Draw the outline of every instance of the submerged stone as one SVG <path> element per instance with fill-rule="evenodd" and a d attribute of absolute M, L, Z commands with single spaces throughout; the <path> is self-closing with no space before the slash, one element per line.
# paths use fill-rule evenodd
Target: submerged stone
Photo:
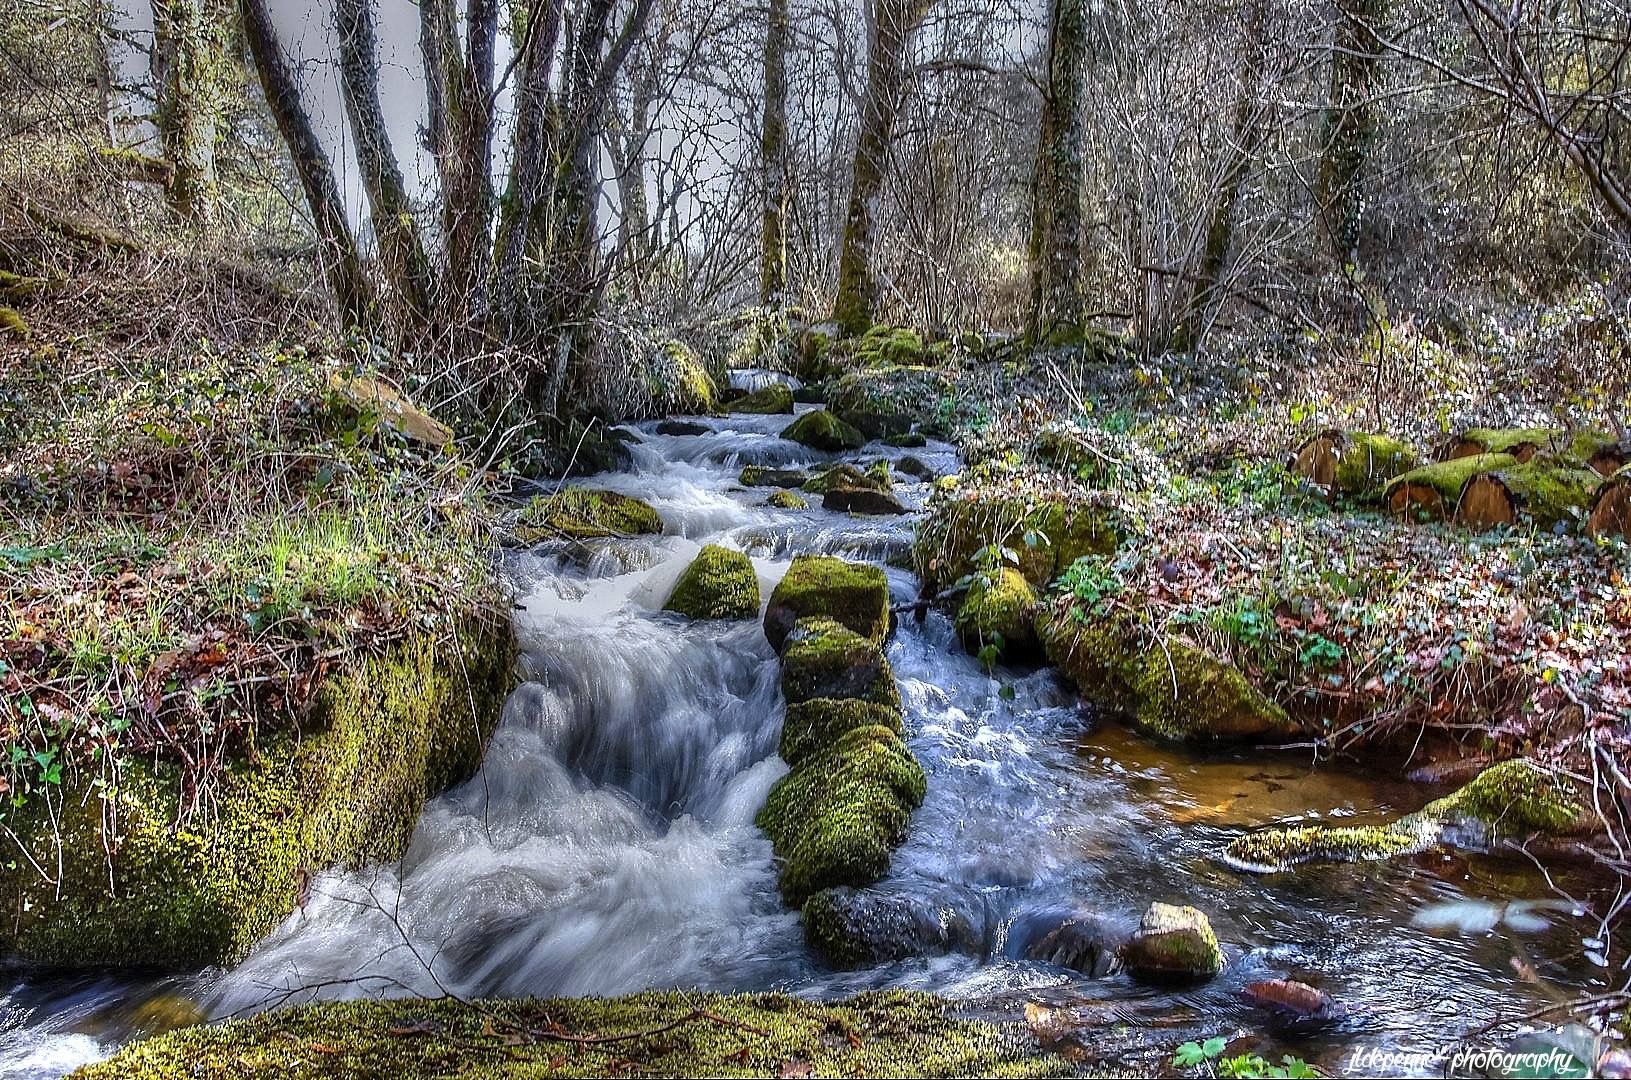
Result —
<path fill-rule="evenodd" d="M 1133 937 L 1122 948 L 1120 954 L 1127 971 L 1137 979 L 1158 983 L 1198 981 L 1208 979 L 1219 973 L 1224 967 L 1223 953 L 1206 915 L 1195 908 L 1155 902 L 1150 905 Z"/>
<path fill-rule="evenodd" d="M 922 897 L 841 886 L 822 890 L 805 902 L 802 912 L 808 943 L 834 968 L 855 968 L 945 953 L 957 948 L 973 946 L 977 936 L 972 926 L 957 914 Z"/>
<path fill-rule="evenodd" d="M 665 610 L 676 612 L 692 619 L 746 619 L 758 615 L 760 597 L 758 577 L 750 558 L 742 552 L 715 545 L 707 545 L 684 571 L 664 605 Z"/>

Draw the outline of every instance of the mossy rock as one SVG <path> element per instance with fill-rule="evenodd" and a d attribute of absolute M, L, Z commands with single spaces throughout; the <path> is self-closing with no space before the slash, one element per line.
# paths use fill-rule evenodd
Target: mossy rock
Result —
<path fill-rule="evenodd" d="M 779 885 L 787 903 L 800 907 L 812 894 L 833 886 L 865 887 L 886 874 L 892 849 L 904 839 L 911 812 L 923 801 L 926 781 L 922 770 L 897 733 L 884 725 L 851 729 L 825 749 L 808 757 L 772 788 L 756 823 L 768 835 L 781 862 Z"/>
<path fill-rule="evenodd" d="M 879 643 L 852 631 L 832 619 L 818 616 L 799 619 L 783 645 L 781 684 L 784 697 L 790 705 L 818 698 L 857 699 L 898 710 L 901 702 L 891 669 Z"/>
<path fill-rule="evenodd" d="M 875 324 L 860 335 L 847 341 L 843 347 L 858 367 L 869 368 L 921 364 L 925 359 L 927 351 L 924 339 L 918 331 L 905 327 Z"/>
<path fill-rule="evenodd" d="M 889 491 L 872 486 L 853 487 L 849 486 L 833 486 L 824 494 L 822 504 L 824 509 L 836 512 L 878 516 L 885 515 L 900 515 L 907 512 L 906 506 Z"/>
<path fill-rule="evenodd" d="M 1567 837 L 1591 832 L 1598 826 L 1576 787 L 1568 780 L 1524 758 L 1492 765 L 1459 790 L 1385 826 L 1307 826 L 1273 827 L 1233 839 L 1222 854 L 1225 862 L 1239 869 L 1264 873 L 1282 871 L 1303 863 L 1377 860 L 1415 853 L 1439 846 L 1485 850 L 1502 843 L 1534 837 Z"/>
<path fill-rule="evenodd" d="M 1526 462 L 1542 450 L 1552 446 L 1563 434 L 1560 429 L 1537 427 L 1533 428 L 1494 429 L 1477 428 L 1465 431 L 1447 443 L 1441 453 L 1442 460 L 1454 460 L 1488 454 L 1509 454 L 1520 462 Z"/>
<path fill-rule="evenodd" d="M 1253 685 L 1235 665 L 1214 656 L 1181 639 L 1168 636 L 1161 647 L 1147 650 L 1129 680 L 1138 701 L 1133 714 L 1136 725 L 1148 734 L 1171 739 L 1269 739 L 1294 735 L 1300 730 L 1282 708 Z"/>
<path fill-rule="evenodd" d="M 636 498 L 615 492 L 570 486 L 553 496 L 535 498 L 524 510 L 521 521 L 513 531 L 517 539 L 524 544 L 534 544 L 554 539 L 582 540 L 624 536 L 662 534 L 662 519 L 650 505 Z"/>
<path fill-rule="evenodd" d="M 803 490 L 815 494 L 825 494 L 837 488 L 871 488 L 886 492 L 892 490 L 892 482 L 886 470 L 881 474 L 865 471 L 850 463 L 843 462 L 813 473 L 802 485 Z"/>
<path fill-rule="evenodd" d="M 886 436 L 882 441 L 888 446 L 896 448 L 922 448 L 926 446 L 927 440 L 926 436 L 920 432 L 909 431 Z"/>
<path fill-rule="evenodd" d="M 1457 500 L 1455 518 L 1458 523 L 1479 529 L 1528 524 L 1545 529 L 1585 518 L 1593 495 L 1601 480 L 1600 474 L 1590 468 L 1565 466 L 1545 457 L 1534 457 L 1526 462 L 1477 474 L 1468 479 Z"/>
<path fill-rule="evenodd" d="M 474 620 L 444 640 L 425 633 L 326 678 L 299 739 L 272 736 L 221 774 L 210 817 L 173 827 L 181 800 L 179 768 L 124 762 L 117 783 L 99 790 L 76 784 L 62 791 L 53 816 L 35 802 L 12 814 L 9 824 L 37 864 L 60 871 L 61 887 L 52 887 L 14 847 L 0 868 L 0 903 L 9 914 L 0 929 L 0 951 L 32 964 L 72 967 L 190 967 L 234 963 L 296 907 L 305 878 L 324 869 L 396 860 L 407 846 L 425 800 L 474 773 L 511 684 L 514 650 L 507 622 L 496 617 Z"/>
<path fill-rule="evenodd" d="M 684 991 L 650 991 L 626 997 L 465 1002 L 448 999 L 337 1002 L 270 1012 L 218 1025 L 185 1029 L 137 1043 L 75 1074 L 77 1080 L 534 1080 L 551 1077 L 602 1077 L 627 1073 L 679 1077 L 778 1077 L 809 1070 L 809 1076 L 1034 1077 L 1075 1075 L 1075 1065 L 1037 1050 L 1033 1040 L 1011 1028 L 956 1017 L 957 1006 L 923 992 L 874 991 L 843 1000 L 816 1002 L 779 994 L 729 995 Z"/>
<path fill-rule="evenodd" d="M 754 487 L 772 486 L 783 488 L 797 488 L 806 484 L 810 478 L 810 474 L 801 469 L 785 469 L 754 465 L 747 465 L 741 471 L 737 480 L 745 486 Z"/>
<path fill-rule="evenodd" d="M 977 574 L 955 616 L 955 627 L 966 650 L 977 655 L 988 646 L 994 647 L 1001 658 L 1012 660 L 1034 655 L 1038 646 L 1034 628 L 1034 609 L 1037 599 L 1036 591 L 1019 571 L 1010 566 L 997 571 Z"/>
<path fill-rule="evenodd" d="M 903 733 L 901 712 L 898 706 L 850 698 L 839 699 L 819 697 L 788 703 L 779 744 L 780 755 L 791 766 L 799 765 L 852 730 L 865 727 L 884 727 L 898 734 Z"/>
<path fill-rule="evenodd" d="M 1144 981 L 1158 983 L 1192 982 L 1208 979 L 1222 971 L 1224 964 L 1223 953 L 1208 919 L 1204 913 L 1190 906 L 1179 906 L 1156 902 L 1147 909 L 1135 934 L 1120 950 L 1121 960 L 1129 974 Z"/>
<path fill-rule="evenodd" d="M 1092 500 L 1055 496 L 1027 497 L 1001 488 L 976 488 L 967 491 L 953 489 L 948 496 L 936 499 L 920 526 L 913 556 L 919 574 L 932 591 L 942 591 L 977 570 L 976 561 L 981 551 L 992 544 L 1014 553 L 1020 573 L 1034 586 L 1042 589 L 1084 555 L 1112 555 L 1123 541 L 1125 525 L 1115 508 Z"/>
<path fill-rule="evenodd" d="M 746 619 L 758 614 L 760 595 L 758 577 L 751 560 L 745 553 L 715 545 L 706 545 L 683 572 L 664 605 L 664 610 L 675 612 L 692 619 Z"/>
<path fill-rule="evenodd" d="M 800 555 L 795 557 L 786 573 L 771 595 L 764 617 L 765 634 L 773 648 L 780 652 L 789 634 L 800 619 L 815 616 L 827 616 L 852 631 L 881 645 L 887 638 L 890 626 L 890 595 L 887 577 L 881 568 L 870 564 L 853 563 L 832 556 Z"/>
<path fill-rule="evenodd" d="M 1293 456 L 1289 469 L 1320 487 L 1356 500 L 1377 499 L 1389 480 L 1418 467 L 1420 458 L 1411 447 L 1386 435 L 1330 430 L 1321 433 L 1304 442 Z"/>
<path fill-rule="evenodd" d="M 1511 467 L 1519 462 L 1512 456 L 1501 452 L 1456 458 L 1422 466 L 1395 477 L 1383 487 L 1383 501 L 1393 514 L 1408 517 L 1413 516 L 1433 520 L 1448 520 L 1454 516 L 1463 487 L 1475 475 Z"/>
<path fill-rule="evenodd" d="M 809 508 L 808 501 L 793 491 L 780 490 L 771 494 L 767 500 L 767 504 L 778 509 L 791 510 L 804 510 Z"/>
<path fill-rule="evenodd" d="M 838 378 L 829 385 L 828 408 L 868 436 L 883 437 L 908 433 L 919 427 L 934 428 L 939 425 L 943 405 L 954 398 L 955 386 L 950 377 L 938 369 L 917 364 L 897 365 L 853 371 Z"/>
<path fill-rule="evenodd" d="M 1084 698 L 1106 708 L 1126 708 L 1135 702 L 1131 683 L 1143 651 L 1142 637 L 1139 631 L 1115 618 L 1105 618 L 1082 621 L 1069 612 L 1062 613 L 1049 605 L 1037 609 L 1034 630 L 1046 656 L 1078 689 Z"/>
<path fill-rule="evenodd" d="M 858 449 L 865 445 L 866 438 L 861 432 L 826 409 L 817 409 L 806 413 L 780 432 L 780 437 L 825 452 L 835 452 Z"/>
<path fill-rule="evenodd" d="M 674 338 L 660 342 L 656 361 L 647 376 L 648 388 L 654 401 L 661 403 L 667 411 L 684 414 L 711 414 L 719 411 L 720 393 L 715 380 L 690 346 Z"/>
<path fill-rule="evenodd" d="M 838 373 L 841 367 L 833 347 L 842 332 L 835 323 L 823 323 L 804 328 L 798 336 L 794 373 L 805 385 L 818 383 Z"/>
<path fill-rule="evenodd" d="M 801 911 L 807 943 L 831 966 L 842 969 L 871 966 L 944 953 L 956 947 L 976 947 L 980 936 L 968 922 L 934 901 L 913 895 L 887 894 L 875 889 L 856 889 L 842 886 L 822 890 L 806 900 Z"/>
<path fill-rule="evenodd" d="M 792 390 L 786 384 L 777 382 L 729 402 L 729 411 L 735 413 L 767 415 L 780 414 L 790 414 L 794 412 L 794 402 Z"/>

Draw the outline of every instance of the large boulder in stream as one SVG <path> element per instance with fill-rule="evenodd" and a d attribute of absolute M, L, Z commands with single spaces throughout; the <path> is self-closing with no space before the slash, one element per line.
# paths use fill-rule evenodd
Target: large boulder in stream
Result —
<path fill-rule="evenodd" d="M 524 544 L 535 544 L 551 540 L 585 540 L 628 536 L 662 534 L 663 521 L 650 505 L 636 498 L 610 491 L 579 487 L 569 487 L 551 496 L 534 498 L 526 507 L 513 531 L 517 540 Z"/>
<path fill-rule="evenodd" d="M 809 898 L 801 908 L 808 942 L 829 964 L 837 968 L 861 967 L 979 947 L 979 935 L 971 921 L 961 913 L 931 897 L 841 886 L 822 890 Z"/>
<path fill-rule="evenodd" d="M 988 648 L 1001 658 L 1010 660 L 1028 657 L 1037 651 L 1033 612 L 1037 601 L 1036 591 L 1016 568 L 1005 566 L 1000 569 L 976 574 L 955 615 L 954 625 L 965 648 L 971 655 L 980 655 Z"/>
<path fill-rule="evenodd" d="M 776 382 L 730 402 L 728 408 L 730 412 L 761 415 L 790 414 L 794 413 L 794 401 L 792 389 L 784 383 Z"/>
<path fill-rule="evenodd" d="M 0 864 L 0 955 L 37 965 L 72 968 L 146 967 L 172 969 L 235 963 L 301 903 L 309 876 L 330 868 L 394 862 L 405 850 L 426 800 L 474 773 L 512 683 L 514 647 L 507 618 L 486 616 L 403 639 L 375 656 L 344 663 L 321 683 L 296 739 L 283 717 L 263 719 L 254 757 L 228 762 L 210 795 L 210 807 L 177 827 L 175 815 L 193 799 L 179 765 L 124 762 L 115 784 L 55 789 L 7 811 L 8 852 Z"/>
<path fill-rule="evenodd" d="M 887 638 L 890 626 L 890 595 L 887 577 L 881 568 L 870 564 L 852 563 L 832 556 L 800 555 L 795 557 L 785 575 L 773 591 L 765 612 L 764 629 L 770 643 L 779 653 L 799 618 L 824 616 L 879 644 Z"/>
<path fill-rule="evenodd" d="M 1044 588 L 1082 556 L 1112 554 L 1122 542 L 1126 525 L 1114 505 L 1085 497 L 1021 494 L 1008 487 L 958 487 L 933 500 L 919 530 L 913 556 L 919 575 L 931 592 L 943 591 L 977 570 L 981 553 L 994 545 L 1013 554 L 1017 569 L 1033 587 Z"/>
<path fill-rule="evenodd" d="M 1223 861 L 1237 869 L 1261 873 L 1281 872 L 1303 863 L 1379 860 L 1441 847 L 1482 851 L 1531 839 L 1560 839 L 1587 834 L 1599 827 L 1574 782 L 1527 759 L 1514 759 L 1489 767 L 1460 789 L 1386 825 L 1346 826 L 1297 825 L 1262 829 L 1236 838 L 1223 851 Z"/>
<path fill-rule="evenodd" d="M 806 413 L 780 432 L 780 437 L 825 452 L 835 452 L 860 449 L 866 442 L 866 436 L 852 426 L 825 409 L 818 409 Z"/>
<path fill-rule="evenodd" d="M 1120 951 L 1120 960 L 1130 975 L 1143 981 L 1157 983 L 1193 982 L 1210 979 L 1224 968 L 1224 956 L 1207 916 L 1196 908 L 1155 902 L 1146 911 L 1136 932 Z"/>
<path fill-rule="evenodd" d="M 808 617 L 799 620 L 783 645 L 781 685 L 785 699 L 791 705 L 819 698 L 862 701 L 898 710 L 901 702 L 889 664 L 878 641 L 854 632 L 828 617 Z"/>
<path fill-rule="evenodd" d="M 787 704 L 779 745 L 779 754 L 791 766 L 798 766 L 825 747 L 832 745 L 850 731 L 867 727 L 884 727 L 899 735 L 903 731 L 901 710 L 893 705 L 851 698 L 815 697 Z"/>
<path fill-rule="evenodd" d="M 745 553 L 715 545 L 706 545 L 684 571 L 666 601 L 664 610 L 675 612 L 692 619 L 747 619 L 758 615 L 760 595 L 758 577 L 751 560 Z"/>

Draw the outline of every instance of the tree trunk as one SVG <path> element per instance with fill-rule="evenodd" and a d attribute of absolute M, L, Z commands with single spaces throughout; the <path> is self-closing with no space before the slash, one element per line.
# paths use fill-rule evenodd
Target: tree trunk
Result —
<path fill-rule="evenodd" d="M 1081 104 L 1088 38 L 1088 0 L 1054 0 L 1050 13 L 1047 79 L 1031 193 L 1031 226 L 1029 250 L 1031 293 L 1027 331 L 1032 341 L 1042 341 L 1052 334 L 1080 330 L 1083 313 L 1082 257 L 1083 127 Z"/>
<path fill-rule="evenodd" d="M 861 333 L 872 323 L 877 305 L 876 285 L 871 266 L 875 234 L 875 208 L 883 187 L 889 148 L 906 81 L 907 52 L 913 31 L 926 15 L 931 0 L 874 0 L 868 58 L 868 82 L 862 107 L 838 271 L 838 285 L 833 317 L 847 333 Z"/>
<path fill-rule="evenodd" d="M 1193 278 L 1193 288 L 1185 313 L 1174 333 L 1172 348 L 1178 352 L 1190 352 L 1198 348 L 1219 302 L 1222 282 L 1233 244 L 1239 195 L 1263 135 L 1260 95 L 1266 49 L 1264 0 L 1256 0 L 1248 10 L 1240 92 L 1236 106 L 1231 140 L 1221 172 L 1208 227 Z"/>
<path fill-rule="evenodd" d="M 173 165 L 166 191 L 172 208 L 182 218 L 199 223 L 210 223 L 215 217 L 218 192 L 215 163 L 221 76 L 227 60 L 227 21 L 223 13 L 207 11 L 208 0 L 153 0 L 154 40 L 151 68 L 157 101 L 155 122 L 166 159 Z"/>
<path fill-rule="evenodd" d="M 784 306 L 787 277 L 787 261 L 785 216 L 789 195 L 786 101 L 787 97 L 787 51 L 790 27 L 787 0 L 769 0 L 768 22 L 764 50 L 764 97 L 760 137 L 760 160 L 763 188 L 760 300 L 764 308 L 779 309 Z"/>
<path fill-rule="evenodd" d="M 373 0 L 335 0 L 334 10 L 339 42 L 341 85 L 355 143 L 361 181 L 371 209 L 371 217 L 385 273 L 417 324 L 427 320 L 431 311 L 431 285 L 428 265 L 404 180 L 391 144 L 379 98 L 377 52 Z"/>
<path fill-rule="evenodd" d="M 266 0 L 238 0 L 247 42 L 266 98 L 302 186 L 320 245 L 323 269 L 343 319 L 352 324 L 361 324 L 368 312 L 370 292 L 329 159 L 311 125 L 294 75 L 281 52 Z"/>
<path fill-rule="evenodd" d="M 1330 91 L 1324 123 L 1324 142 L 1315 191 L 1323 231 L 1332 252 L 1342 260 L 1352 262 L 1359 238 L 1363 208 L 1362 176 L 1380 123 L 1375 97 L 1380 85 L 1380 45 L 1376 35 L 1387 15 L 1387 0 L 1339 0 L 1339 20 L 1335 29 L 1330 66 Z"/>

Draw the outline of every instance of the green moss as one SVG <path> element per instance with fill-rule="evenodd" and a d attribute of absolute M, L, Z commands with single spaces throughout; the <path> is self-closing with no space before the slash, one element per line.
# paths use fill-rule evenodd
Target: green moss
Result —
<path fill-rule="evenodd" d="M 757 820 L 781 859 L 780 889 L 789 904 L 800 905 L 815 892 L 837 885 L 866 886 L 887 873 L 890 851 L 904 838 L 910 814 L 923 800 L 926 782 L 922 770 L 897 733 L 884 725 L 852 729 L 821 751 L 809 756 L 773 787 Z"/>
<path fill-rule="evenodd" d="M 1157 902 L 1150 905 L 1133 937 L 1121 950 L 1121 957 L 1131 975 L 1153 981 L 1171 981 L 1209 978 L 1224 969 L 1224 959 L 1221 948 L 1206 915 L 1193 907 L 1171 905 Z"/>
<path fill-rule="evenodd" d="M 781 684 L 784 697 L 790 705 L 817 698 L 858 699 L 899 710 L 900 699 L 889 664 L 880 645 L 873 639 L 859 635 L 826 616 L 801 618 L 787 639 L 783 650 Z"/>
<path fill-rule="evenodd" d="M 18 311 L 8 306 L 0 306 L 0 330 L 22 341 L 28 341 L 32 335 L 32 330 L 29 324 Z"/>
<path fill-rule="evenodd" d="M 552 539 L 586 539 L 645 534 L 660 534 L 663 529 L 661 518 L 653 508 L 639 499 L 613 492 L 576 487 L 570 487 L 552 496 L 535 498 L 527 507 L 514 533 L 521 542 L 530 544 Z"/>
<path fill-rule="evenodd" d="M 935 428 L 940 425 L 943 406 L 954 399 L 955 386 L 949 376 L 938 369 L 917 364 L 907 365 L 896 364 L 882 367 L 864 367 L 833 380 L 829 388 L 828 407 L 868 435 L 875 437 L 904 434 L 917 426 Z"/>
<path fill-rule="evenodd" d="M 755 414 L 790 414 L 794 412 L 794 401 L 792 391 L 786 384 L 777 382 L 729 403 L 729 411 L 736 413 Z"/>
<path fill-rule="evenodd" d="M 768 497 L 767 504 L 779 509 L 794 510 L 801 510 L 808 509 L 809 505 L 808 501 L 793 491 L 779 490 Z"/>
<path fill-rule="evenodd" d="M 800 469 L 783 469 L 752 465 L 744 466 L 739 476 L 739 482 L 745 486 L 772 486 L 786 488 L 796 488 L 807 483 L 810 478 L 809 474 Z"/>
<path fill-rule="evenodd" d="M 1552 428 L 1479 429 L 1466 430 L 1461 436 L 1459 450 L 1469 456 L 1477 454 L 1511 454 L 1518 456 L 1545 447 L 1561 436 L 1562 432 Z"/>
<path fill-rule="evenodd" d="M 1033 650 L 1037 644 L 1033 626 L 1033 611 L 1037 598 L 1034 590 L 1022 574 L 1009 566 L 996 572 L 977 574 L 956 614 L 955 627 L 967 651 L 978 654 L 986 645 L 996 646 L 1003 657 L 1014 658 Z"/>
<path fill-rule="evenodd" d="M 1083 555 L 1112 555 L 1123 540 L 1123 523 L 1113 508 L 1093 501 L 1055 496 L 1029 498 L 1001 489 L 983 488 L 936 500 L 920 527 L 913 553 L 919 573 L 932 590 L 941 591 L 975 571 L 978 554 L 989 545 L 998 545 L 1014 553 L 1020 573 L 1035 587 L 1045 586 Z"/>
<path fill-rule="evenodd" d="M 1252 685 L 1237 668 L 1179 639 L 1167 637 L 1162 648 L 1147 650 L 1134 672 L 1130 683 L 1138 701 L 1133 715 L 1138 727 L 1150 734 L 1173 739 L 1201 738 L 1218 739 L 1269 737 L 1296 733 L 1297 727 L 1281 707 Z"/>
<path fill-rule="evenodd" d="M 0 903 L 11 915 L 0 928 L 0 950 L 39 964 L 77 966 L 194 966 L 235 961 L 294 908 L 304 876 L 327 868 L 393 860 L 402 855 L 425 799 L 473 773 L 510 684 L 513 650 L 507 624 L 495 618 L 470 623 L 447 641 L 424 635 L 403 642 L 326 680 L 300 740 L 271 736 L 249 758 L 228 765 L 213 796 L 213 814 L 173 828 L 182 797 L 177 767 L 125 764 L 113 787 L 67 791 L 55 808 L 56 831 L 42 807 L 32 806 L 11 823 L 36 863 L 62 873 L 58 890 L 13 849 L 7 857 L 17 865 L 0 871 Z"/>
<path fill-rule="evenodd" d="M 1389 480 L 1417 467 L 1419 459 L 1415 451 L 1406 444 L 1384 435 L 1357 433 L 1349 433 L 1337 459 L 1334 483 L 1336 490 L 1353 498 L 1374 498 Z"/>
<path fill-rule="evenodd" d="M 661 343 L 660 353 L 664 361 L 650 379 L 654 398 L 665 402 L 671 411 L 688 414 L 710 414 L 718 411 L 718 390 L 713 378 L 695 352 L 683 342 L 671 339 Z"/>
<path fill-rule="evenodd" d="M 803 490 L 815 494 L 825 494 L 835 489 L 850 488 L 872 488 L 882 491 L 892 490 L 892 483 L 886 471 L 880 476 L 869 471 L 864 471 L 849 463 L 838 463 L 809 477 L 802 485 Z"/>
<path fill-rule="evenodd" d="M 840 331 L 835 324 L 823 324 L 806 328 L 799 336 L 797 355 L 794 373 L 805 385 L 818 383 L 837 373 L 838 369 L 833 347 Z"/>
<path fill-rule="evenodd" d="M 809 616 L 824 616 L 881 645 L 888 635 L 890 624 L 890 597 L 887 577 L 879 566 L 861 563 L 853 563 L 831 556 L 801 555 L 795 557 L 781 581 L 773 591 L 765 615 L 765 633 L 772 646 L 779 651 L 798 620 Z"/>
<path fill-rule="evenodd" d="M 1237 837 L 1225 849 L 1225 861 L 1238 868 L 1258 872 L 1274 872 L 1309 862 L 1347 862 L 1385 859 L 1421 850 L 1423 846 L 1421 839 L 1409 832 L 1391 827 L 1367 826 L 1316 826 L 1269 828 Z"/>
<path fill-rule="evenodd" d="M 846 350 L 860 367 L 876 367 L 921 364 L 925 356 L 925 344 L 921 334 L 910 328 L 876 324 L 846 344 Z"/>
<path fill-rule="evenodd" d="M 664 605 L 664 610 L 676 612 L 692 619 L 747 619 L 758 615 L 760 597 L 758 577 L 750 558 L 744 553 L 716 545 L 706 545 L 682 574 Z"/>
<path fill-rule="evenodd" d="M 835 1002 L 812 1002 L 777 994 L 724 995 L 682 991 L 653 991 L 622 998 L 485 1001 L 471 1005 L 449 1000 L 365 1001 L 334 1003 L 263 1014 L 221 1025 L 186 1029 L 129 1046 L 108 1061 L 81 1069 L 78 1080 L 514 1080 L 625 1074 L 688 1077 L 775 1077 L 804 1069 L 814 1076 L 1071 1076 L 1074 1066 L 1060 1058 L 1038 1054 L 1030 1040 L 1014 1029 L 954 1018 L 949 1004 L 928 994 L 904 991 L 874 992 Z M 551 1035 L 564 1035 L 620 1038 L 567 1043 Z"/>
<path fill-rule="evenodd" d="M 1386 484 L 1383 495 L 1395 513 L 1405 513 L 1415 507 L 1422 507 L 1447 518 L 1453 512 L 1466 481 L 1475 475 L 1517 465 L 1516 459 L 1506 454 L 1483 454 L 1443 461 L 1422 466 L 1397 476 Z M 1430 507 L 1409 497 L 1410 489 L 1430 490 L 1441 502 Z"/>
<path fill-rule="evenodd" d="M 1476 823 L 1486 828 L 1493 837 L 1521 837 L 1529 834 L 1568 835 L 1590 829 L 1590 817 L 1576 790 L 1566 779 L 1526 759 L 1514 759 L 1491 766 L 1455 793 L 1433 802 L 1400 822 L 1401 827 L 1409 828 L 1425 819 L 1440 822 Z"/>
<path fill-rule="evenodd" d="M 886 445 L 897 448 L 921 448 L 926 446 L 927 439 L 921 432 L 910 431 L 886 436 L 883 440 Z"/>
<path fill-rule="evenodd" d="M 1566 467 L 1546 458 L 1537 456 L 1524 463 L 1495 470 L 1491 474 L 1508 492 L 1522 516 L 1541 528 L 1550 528 L 1561 522 L 1568 522 L 1583 516 L 1602 477 L 1592 469 L 1581 467 Z"/>
<path fill-rule="evenodd" d="M 780 437 L 821 451 L 830 452 L 858 449 L 865 444 L 866 438 L 862 433 L 827 410 L 817 409 L 806 413 L 780 432 Z"/>
<path fill-rule="evenodd" d="M 1088 700 L 1110 708 L 1127 707 L 1133 700 L 1132 679 L 1138 668 L 1141 655 L 1141 640 L 1138 631 L 1113 618 L 1100 619 L 1085 624 L 1052 608 L 1041 608 L 1036 615 L 1035 630 L 1048 659 L 1065 674 Z"/>
<path fill-rule="evenodd" d="M 779 749 L 781 756 L 789 765 L 797 766 L 826 747 L 831 746 L 849 731 L 865 727 L 883 727 L 902 735 L 902 720 L 899 708 L 856 699 L 815 698 L 788 704 L 782 730 Z"/>

